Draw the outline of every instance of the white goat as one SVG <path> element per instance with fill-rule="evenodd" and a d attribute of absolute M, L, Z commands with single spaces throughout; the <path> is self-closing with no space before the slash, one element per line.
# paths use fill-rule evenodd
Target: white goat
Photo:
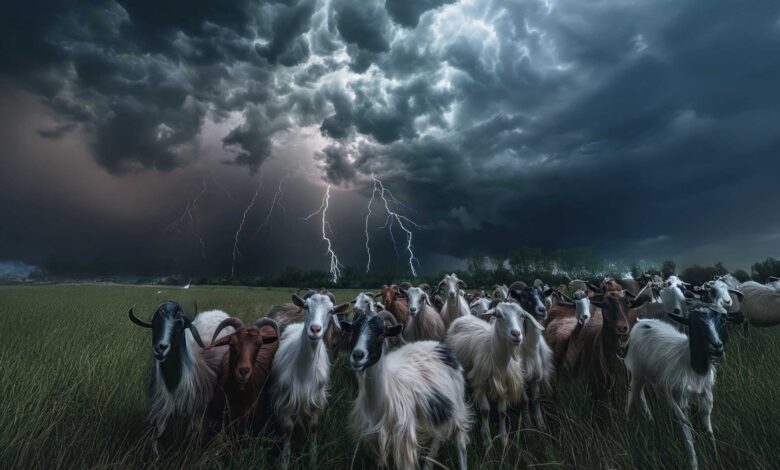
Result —
<path fill-rule="evenodd" d="M 475 316 L 479 316 L 485 313 L 490 309 L 491 299 L 485 297 L 481 297 L 472 301 L 469 306 L 471 315 Z"/>
<path fill-rule="evenodd" d="M 308 427 L 311 464 L 316 467 L 317 452 L 316 441 L 318 420 L 327 403 L 331 363 L 323 339 L 326 330 L 334 314 L 339 314 L 348 310 L 349 304 L 335 306 L 332 297 L 327 293 L 317 293 L 310 291 L 303 299 L 296 295 L 292 296 L 292 303 L 303 310 L 304 322 L 291 324 L 286 327 L 282 333 L 271 371 L 271 402 L 279 421 L 284 440 L 282 455 L 282 467 L 286 469 L 290 461 L 290 443 L 294 425 L 308 419 Z"/>
<path fill-rule="evenodd" d="M 664 394 L 674 414 L 680 425 L 691 467 L 697 469 L 698 465 L 694 447 L 688 405 L 690 399 L 698 400 L 698 412 L 714 447 L 715 441 L 710 418 L 713 402 L 713 389 L 715 382 L 715 367 L 711 359 L 723 355 L 726 338 L 726 321 L 742 321 L 732 316 L 725 318 L 718 307 L 713 308 L 704 304 L 699 304 L 691 308 L 687 318 L 671 312 L 669 317 L 689 327 L 689 336 L 677 331 L 671 324 L 658 320 L 640 320 L 632 330 L 625 362 L 631 381 L 626 410 L 627 414 L 635 407 L 640 406 L 647 420 L 653 420 L 643 392 L 644 386 L 648 385 Z"/>
<path fill-rule="evenodd" d="M 446 287 L 446 291 L 445 301 L 441 311 L 441 316 L 444 322 L 445 328 L 448 328 L 451 323 L 456 319 L 460 317 L 470 315 L 470 311 L 468 303 L 463 294 L 463 289 L 467 287 L 466 283 L 458 278 L 455 273 L 445 275 L 443 280 L 438 284 L 436 291 L 437 293 Z"/>
<path fill-rule="evenodd" d="M 474 402 L 479 405 L 482 421 L 482 436 L 487 446 L 492 441 L 489 427 L 490 407 L 490 399 L 497 403 L 500 420 L 499 433 L 503 446 L 508 443 L 508 435 L 506 426 L 508 406 L 521 402 L 523 396 L 525 372 L 521 360 L 521 346 L 524 336 L 524 320 L 529 320 L 537 329 L 543 329 L 534 318 L 515 303 L 501 302 L 482 316 L 494 317 L 496 321 L 486 322 L 470 315 L 456 319 L 451 325 L 445 342 L 453 351 L 465 369 L 467 377 L 472 387 Z"/>
<path fill-rule="evenodd" d="M 428 443 L 429 451 L 422 468 L 435 459 L 441 443 L 454 437 L 456 444 L 459 469 L 466 469 L 466 449 L 471 421 L 471 411 L 465 400 L 465 386 L 462 368 L 445 345 L 434 341 L 423 341 L 409 344 L 385 354 L 384 339 L 401 334 L 401 324 L 388 327 L 381 316 L 368 317 L 361 315 L 352 323 L 342 322 L 342 329 L 353 331 L 354 339 L 350 363 L 357 375 L 360 391 L 353 405 L 351 417 L 353 430 L 361 441 L 365 442 L 384 468 L 390 455 L 397 468 L 412 469 L 417 467 L 420 446 Z"/>
<path fill-rule="evenodd" d="M 774 326 L 780 324 L 780 293 L 772 288 L 753 281 L 749 281 L 742 284 L 740 288 L 744 295 L 741 304 L 741 311 L 749 322 L 750 326 L 765 327 Z"/>
<path fill-rule="evenodd" d="M 424 340 L 432 340 L 439 341 L 443 340 L 446 333 L 446 327 L 440 315 L 432 306 L 428 295 L 424 289 L 430 289 L 427 284 L 422 284 L 418 287 L 401 288 L 401 291 L 407 300 L 409 315 L 406 325 L 403 331 L 404 339 L 410 342 Z"/>

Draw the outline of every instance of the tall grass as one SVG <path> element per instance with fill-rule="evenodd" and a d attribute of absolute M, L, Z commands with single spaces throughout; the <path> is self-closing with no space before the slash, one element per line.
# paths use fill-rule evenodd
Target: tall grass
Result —
<path fill-rule="evenodd" d="M 189 308 L 196 302 L 200 311 L 216 307 L 251 322 L 273 304 L 288 301 L 291 289 L 196 286 L 190 289 L 131 286 L 64 285 L 0 287 L 0 318 L 2 325 L 0 344 L 0 468 L 82 468 L 87 467 L 138 468 L 151 466 L 145 414 L 145 382 L 150 356 L 150 334 L 126 320 L 127 309 L 134 305 L 139 316 L 148 317 L 162 301 L 173 298 Z M 676 426 L 664 402 L 652 393 L 648 396 L 655 421 L 650 425 L 636 416 L 627 421 L 623 412 L 624 392 L 611 407 L 593 403 L 580 383 L 562 383 L 550 418 L 552 430 L 547 434 L 528 429 L 515 432 L 507 450 L 482 448 L 475 428 L 469 450 L 469 465 L 473 468 L 549 467 L 554 468 L 684 468 L 687 463 Z M 718 459 L 713 454 L 703 433 L 695 435 L 701 468 L 780 468 L 780 336 L 780 330 L 751 329 L 747 335 L 734 334 L 719 365 L 713 421 L 718 442 Z M 163 442 L 163 459 L 154 465 L 166 468 L 252 468 L 275 467 L 278 450 L 269 438 L 239 438 L 225 431 L 204 450 L 181 440 L 182 428 L 173 426 Z M 375 468 L 375 464 L 360 451 L 347 429 L 349 406 L 356 393 L 356 382 L 343 357 L 334 365 L 330 403 L 320 424 L 318 468 Z M 305 436 L 300 435 L 294 445 L 297 466 L 306 466 Z M 442 466 L 455 467 L 454 449 L 447 444 L 439 455 Z M 337 299 L 347 301 L 357 291 L 336 291 Z"/>

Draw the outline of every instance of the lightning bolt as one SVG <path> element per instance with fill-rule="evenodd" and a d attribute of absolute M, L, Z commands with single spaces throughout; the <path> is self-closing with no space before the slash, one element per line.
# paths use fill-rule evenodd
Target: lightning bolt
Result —
<path fill-rule="evenodd" d="M 395 197 L 373 173 L 371 177 L 374 185 L 371 198 L 369 205 L 373 200 L 375 194 L 378 194 L 384 204 L 385 209 L 388 214 L 388 220 L 385 225 L 386 225 L 395 246 L 396 242 L 392 232 L 392 224 L 397 223 L 400 228 L 405 232 L 407 241 L 406 246 L 406 250 L 409 254 L 408 263 L 413 277 L 417 277 L 417 273 L 415 267 L 415 263 L 419 264 L 419 260 L 415 257 L 413 249 L 413 233 L 407 228 L 406 224 L 415 228 L 421 227 L 417 223 L 405 216 L 396 212 L 390 208 L 390 201 L 403 207 L 407 207 L 395 198 Z M 368 251 L 368 238 L 366 238 L 366 247 Z"/>
<path fill-rule="evenodd" d="M 365 232 L 365 245 L 367 256 L 366 272 L 368 273 L 370 269 L 371 259 L 371 253 L 369 243 L 370 239 L 368 229 L 369 219 L 372 214 L 371 206 L 374 201 L 375 196 L 377 187 L 375 182 L 374 185 L 371 196 L 367 206 L 367 213 L 365 219 L 365 224 L 364 228 Z"/>
<path fill-rule="evenodd" d="M 201 248 L 201 256 L 205 261 L 205 250 L 206 246 L 203 238 L 200 233 L 198 220 L 192 212 L 197 211 L 197 204 L 200 198 L 207 192 L 207 188 L 205 178 L 202 179 L 202 188 L 195 196 L 192 200 L 187 201 L 184 212 L 179 217 L 175 219 L 165 228 L 164 233 L 176 232 L 174 238 L 183 232 L 182 228 L 184 225 L 186 219 L 189 219 L 191 231 L 198 241 Z"/>
<path fill-rule="evenodd" d="M 243 212 L 240 223 L 235 233 L 234 241 L 234 245 L 232 253 L 231 278 L 235 277 L 235 266 L 237 257 L 240 253 L 238 247 L 240 236 L 246 222 L 247 215 L 251 210 L 262 188 L 262 172 L 258 178 L 258 182 L 254 193 L 248 204 Z"/>
<path fill-rule="evenodd" d="M 282 210 L 286 218 L 286 208 L 281 203 L 281 199 L 283 188 L 284 182 L 292 175 L 288 172 L 279 182 L 277 190 L 274 195 L 268 212 L 264 220 L 261 224 L 255 231 L 252 235 L 253 236 L 257 235 L 270 221 L 270 219 L 276 206 L 279 206 Z"/>
<path fill-rule="evenodd" d="M 331 280 L 333 283 L 337 282 L 340 275 L 340 267 L 342 266 L 332 248 L 332 243 L 326 232 L 326 227 L 332 234 L 332 230 L 326 218 L 329 205 L 330 191 L 330 185 L 328 185 L 320 207 L 315 211 L 301 219 L 308 220 L 317 214 L 321 214 L 322 228 L 322 238 L 327 244 L 327 253 L 330 257 L 330 266 L 329 271 L 331 276 Z"/>

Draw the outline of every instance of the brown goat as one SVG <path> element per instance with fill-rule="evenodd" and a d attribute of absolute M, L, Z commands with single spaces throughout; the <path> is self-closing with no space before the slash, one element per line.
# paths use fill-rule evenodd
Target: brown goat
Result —
<path fill-rule="evenodd" d="M 399 324 L 406 325 L 409 315 L 407 300 L 400 295 L 400 291 L 398 285 L 392 284 L 394 285 L 383 285 L 380 291 L 380 295 L 385 309 L 391 313 L 395 317 Z"/>
<path fill-rule="evenodd" d="M 622 291 L 608 291 L 599 298 L 592 300 L 591 304 L 595 307 L 592 318 L 582 327 L 579 328 L 575 318 L 567 316 L 557 316 L 548 325 L 547 338 L 556 343 L 557 353 L 562 355 L 561 373 L 565 376 L 586 378 L 596 399 L 607 399 L 615 384 L 616 378 L 623 375 L 622 364 L 618 355 L 626 345 L 630 329 L 629 319 L 630 310 L 638 307 L 648 299 L 644 298 L 633 300 L 625 296 Z"/>
<path fill-rule="evenodd" d="M 269 415 L 263 403 L 265 389 L 275 354 L 278 348 L 279 328 L 275 321 L 265 318 L 257 320 L 252 327 L 245 327 L 238 318 L 228 318 L 221 322 L 215 331 L 213 343 L 206 349 L 230 345 L 229 353 L 225 355 L 223 359 L 219 385 L 224 394 L 221 399 L 226 400 L 229 408 L 231 421 L 239 421 L 244 429 L 248 428 L 255 431 L 260 430 Z M 229 326 L 235 328 L 236 332 L 216 340 L 218 333 L 224 328 Z"/>

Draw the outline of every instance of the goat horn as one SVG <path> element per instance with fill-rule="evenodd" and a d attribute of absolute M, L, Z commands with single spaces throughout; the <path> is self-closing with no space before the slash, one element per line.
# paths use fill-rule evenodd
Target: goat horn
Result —
<path fill-rule="evenodd" d="M 277 337 L 280 335 L 279 325 L 276 321 L 268 317 L 264 317 L 257 320 L 253 323 L 253 327 L 259 330 L 266 325 L 271 326 L 275 330 Z"/>
<path fill-rule="evenodd" d="M 149 328 L 149 329 L 153 328 L 152 324 L 139 319 L 134 314 L 134 310 L 135 309 L 131 308 L 128 313 L 128 316 L 130 320 L 131 321 L 137 325 L 144 328 Z"/>
<path fill-rule="evenodd" d="M 385 310 L 381 310 L 377 315 L 385 321 L 389 321 L 392 325 L 397 325 L 398 323 L 397 319 L 389 312 Z"/>
<path fill-rule="evenodd" d="M 211 343 L 215 342 L 220 332 L 226 327 L 230 326 L 237 330 L 244 328 L 243 322 L 239 319 L 234 317 L 230 317 L 223 320 L 217 327 L 212 338 Z"/>
<path fill-rule="evenodd" d="M 309 298 L 317 293 L 314 289 L 309 289 L 303 297 L 304 301 L 305 300 Z"/>
<path fill-rule="evenodd" d="M 431 287 L 426 283 L 423 283 L 418 286 L 421 289 L 426 290 L 426 288 L 429 292 L 431 291 Z"/>
<path fill-rule="evenodd" d="M 335 307 L 336 302 L 334 294 L 332 294 L 329 290 L 323 289 L 321 290 L 321 294 L 327 295 L 331 301 L 334 305 Z"/>
<path fill-rule="evenodd" d="M 440 292 L 442 290 L 445 283 L 445 281 L 443 280 L 439 282 L 436 289 L 436 293 Z"/>
<path fill-rule="evenodd" d="M 527 317 L 534 325 L 539 331 L 544 331 L 545 329 L 532 315 L 527 312 L 523 310 L 523 315 Z"/>
<path fill-rule="evenodd" d="M 457 283 L 457 285 L 464 289 L 467 288 L 467 284 L 462 280 L 458 280 Z"/>
<path fill-rule="evenodd" d="M 515 281 L 509 286 L 509 290 L 518 290 L 526 288 L 527 286 L 524 282 L 520 281 Z"/>
<path fill-rule="evenodd" d="M 198 345 L 202 348 L 205 348 L 205 346 L 196 327 L 193 324 L 190 318 L 185 315 L 184 316 L 186 324 Z"/>

